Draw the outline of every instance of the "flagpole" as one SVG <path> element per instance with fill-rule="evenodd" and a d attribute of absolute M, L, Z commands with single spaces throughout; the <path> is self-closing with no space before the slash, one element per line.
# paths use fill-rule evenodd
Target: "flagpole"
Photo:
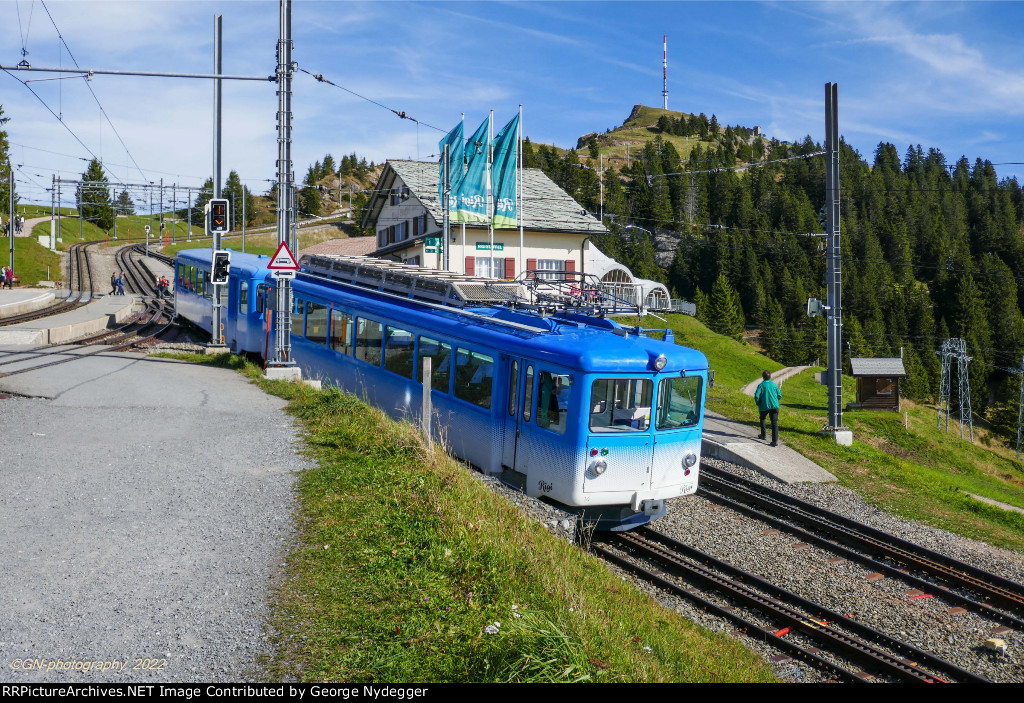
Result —
<path fill-rule="evenodd" d="M 445 271 L 450 270 L 449 240 L 450 232 L 450 185 L 449 162 L 449 144 L 445 143 L 443 152 L 444 166 L 443 196 L 443 228 L 442 237 L 443 267 Z"/>
<path fill-rule="evenodd" d="M 521 273 L 523 270 L 524 236 L 524 232 L 522 212 L 522 203 L 523 199 L 522 194 L 524 172 L 522 134 L 522 104 L 519 104 L 519 111 L 518 136 L 518 162 L 517 207 L 517 219 L 519 227 L 520 240 L 518 268 Z"/>
<path fill-rule="evenodd" d="M 489 232 L 490 262 L 489 269 L 491 278 L 496 278 L 494 268 L 494 238 L 493 217 L 492 194 L 492 176 L 491 172 L 492 162 L 493 130 L 493 110 L 489 112 L 488 125 L 487 162 L 487 201 L 486 210 L 489 227 Z"/>
<path fill-rule="evenodd" d="M 465 113 L 461 113 L 461 116 L 463 128 L 463 155 L 463 162 L 460 166 L 459 173 L 460 180 L 465 174 Z M 467 273 L 465 259 L 466 261 L 465 246 L 465 223 L 461 221 L 461 237 L 462 241 L 461 245 L 462 249 L 462 260 L 463 274 Z"/>

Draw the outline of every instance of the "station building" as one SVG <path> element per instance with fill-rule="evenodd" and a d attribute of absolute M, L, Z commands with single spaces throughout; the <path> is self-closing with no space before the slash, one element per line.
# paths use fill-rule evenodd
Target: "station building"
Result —
<path fill-rule="evenodd" d="M 554 278 L 569 272 L 579 272 L 598 276 L 606 290 L 649 309 L 668 310 L 670 306 L 669 292 L 663 284 L 635 277 L 629 269 L 600 252 L 591 241 L 592 235 L 609 233 L 603 225 L 539 169 L 523 169 L 521 206 L 522 236 L 519 229 L 494 229 L 492 240 L 489 228 L 478 224 L 452 223 L 450 227 L 449 269 L 454 272 L 498 279 L 512 279 L 525 270 L 543 271 L 540 275 Z M 440 269 L 444 267 L 442 235 L 443 208 L 438 195 L 438 163 L 390 159 L 385 164 L 361 224 L 376 233 L 375 247 L 370 256 Z"/>

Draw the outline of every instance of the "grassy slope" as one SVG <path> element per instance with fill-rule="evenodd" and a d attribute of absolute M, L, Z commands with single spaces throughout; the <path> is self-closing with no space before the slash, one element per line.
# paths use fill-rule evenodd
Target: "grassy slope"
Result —
<path fill-rule="evenodd" d="M 734 640 L 707 631 L 664 608 L 585 552 L 554 536 L 441 451 L 427 450 L 412 425 L 395 423 L 380 412 L 334 390 L 316 391 L 304 385 L 264 381 L 260 370 L 229 355 L 201 360 L 240 368 L 263 388 L 287 399 L 304 437 L 311 466 L 299 475 L 297 518 L 300 535 L 288 558 L 288 577 L 276 596 L 275 623 L 281 650 L 269 664 L 269 679 L 299 678 L 308 681 L 386 682 L 577 681 L 772 681 L 766 662 Z M 499 621 L 499 634 L 486 634 L 483 627 Z"/>
<path fill-rule="evenodd" d="M 936 409 L 903 401 L 910 429 L 903 428 L 903 415 L 889 412 L 844 411 L 844 422 L 854 431 L 854 446 L 844 448 L 817 434 L 827 419 L 827 403 L 823 387 L 814 383 L 813 374 L 821 368 L 808 370 L 785 382 L 779 432 L 788 445 L 834 473 L 843 485 L 853 488 L 871 502 L 887 510 L 964 535 L 1018 550 L 1024 550 L 1024 515 L 989 506 L 966 495 L 970 492 L 1024 508 L 1024 465 L 1014 460 L 1012 452 L 992 441 L 990 448 L 959 439 L 959 429 L 951 425 L 950 434 L 936 428 Z M 704 351 L 716 373 L 716 384 L 709 394 L 708 408 L 754 425 L 758 416 L 752 399 L 739 392 L 743 385 L 757 379 L 763 369 L 774 370 L 781 367 L 748 345 L 711 332 L 695 319 L 680 315 L 667 316 L 678 342 Z M 854 379 L 844 376 L 844 398 L 847 403 L 855 398 Z M 665 323 L 646 317 L 644 325 L 663 328 Z M 976 437 L 986 433 L 976 428 Z"/>

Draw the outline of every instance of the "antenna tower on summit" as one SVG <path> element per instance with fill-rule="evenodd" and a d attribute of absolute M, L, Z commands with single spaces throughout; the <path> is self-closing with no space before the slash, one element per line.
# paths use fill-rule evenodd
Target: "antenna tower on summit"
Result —
<path fill-rule="evenodd" d="M 667 35 L 663 35 L 663 98 L 664 102 L 663 106 L 666 111 L 668 109 L 667 98 L 668 98 L 667 75 Z"/>

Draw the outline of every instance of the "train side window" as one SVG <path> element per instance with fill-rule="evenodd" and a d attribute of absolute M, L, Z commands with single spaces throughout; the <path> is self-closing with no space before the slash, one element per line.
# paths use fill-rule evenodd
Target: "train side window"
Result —
<path fill-rule="evenodd" d="M 532 413 L 533 385 L 534 371 L 532 365 L 528 365 L 526 370 L 524 386 L 523 419 L 527 422 L 531 421 Z"/>
<path fill-rule="evenodd" d="M 309 301 L 307 305 L 306 336 L 310 341 L 323 345 L 327 345 L 327 335 L 328 311 L 327 306 Z"/>
<path fill-rule="evenodd" d="M 565 432 L 572 384 L 572 376 L 567 374 L 559 374 L 543 371 L 539 375 L 539 387 L 537 413 L 537 426 L 562 434 Z"/>
<path fill-rule="evenodd" d="M 508 411 L 510 416 L 514 417 L 516 412 L 516 405 L 518 385 L 518 361 L 513 360 L 510 367 L 508 398 L 509 396 Z"/>
<path fill-rule="evenodd" d="M 382 323 L 361 317 L 356 320 L 356 345 L 355 354 L 356 358 L 379 367 L 381 361 Z"/>
<path fill-rule="evenodd" d="M 195 266 L 187 266 L 187 287 L 190 292 L 195 292 Z"/>
<path fill-rule="evenodd" d="M 337 310 L 333 310 L 332 315 L 331 338 L 331 348 L 335 351 L 346 355 L 350 355 L 352 351 L 352 317 L 347 313 Z"/>
<path fill-rule="evenodd" d="M 456 352 L 456 363 L 454 391 L 456 397 L 484 408 L 490 408 L 493 380 L 493 371 L 494 365 L 492 357 L 465 349 L 459 348 Z"/>
<path fill-rule="evenodd" d="M 428 357 L 432 359 L 431 368 L 431 389 L 443 393 L 449 393 L 449 388 L 451 353 L 451 345 L 421 336 L 419 340 L 419 360 Z M 421 362 L 417 368 L 422 369 Z M 418 373 L 422 373 L 421 369 Z"/>
<path fill-rule="evenodd" d="M 631 432 L 648 430 L 650 422 L 653 381 L 647 378 L 617 378 L 615 379 L 596 379 L 591 388 L 589 425 L 592 432 Z"/>
<path fill-rule="evenodd" d="M 258 284 L 256 292 L 256 299 L 255 301 L 257 313 L 263 313 L 265 310 L 265 306 L 267 291 L 267 286 L 264 284 Z"/>
<path fill-rule="evenodd" d="M 656 422 L 656 429 L 661 430 L 695 426 L 700 420 L 701 386 L 702 379 L 698 376 L 666 378 L 659 383 Z"/>
<path fill-rule="evenodd" d="M 239 313 L 243 315 L 248 313 L 248 281 L 240 281 L 239 288 L 239 307 L 238 309 Z"/>
<path fill-rule="evenodd" d="M 304 324 L 305 302 L 303 299 L 296 297 L 293 300 L 293 308 L 291 314 L 291 325 L 290 329 L 292 335 L 301 336 L 305 336 L 304 331 Z"/>
<path fill-rule="evenodd" d="M 414 375 L 415 355 L 415 339 L 412 333 L 395 327 L 386 326 L 386 338 L 384 363 L 385 369 L 404 377 L 412 379 Z"/>
<path fill-rule="evenodd" d="M 203 296 L 209 299 L 212 299 L 212 287 L 210 281 L 210 271 L 202 271 L 202 280 Z"/>

